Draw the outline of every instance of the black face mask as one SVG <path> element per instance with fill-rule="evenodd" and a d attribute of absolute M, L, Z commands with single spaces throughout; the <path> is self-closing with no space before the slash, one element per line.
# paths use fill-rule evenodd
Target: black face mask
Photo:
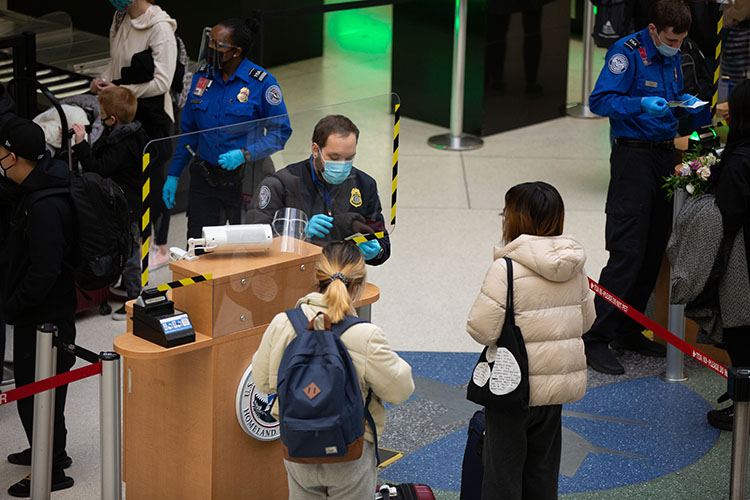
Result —
<path fill-rule="evenodd" d="M 114 123 L 113 125 L 108 125 L 106 122 L 113 116 L 109 116 L 105 118 L 100 118 L 100 121 L 105 131 L 110 132 L 111 132 L 114 127 Z"/>
<path fill-rule="evenodd" d="M 206 61 L 213 69 L 217 71 L 221 71 L 224 63 L 222 59 L 227 52 L 222 52 L 214 48 L 208 47 L 206 54 Z"/>

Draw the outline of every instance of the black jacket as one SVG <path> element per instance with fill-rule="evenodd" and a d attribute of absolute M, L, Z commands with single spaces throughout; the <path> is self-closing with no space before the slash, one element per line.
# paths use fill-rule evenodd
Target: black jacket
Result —
<path fill-rule="evenodd" d="M 312 178 L 310 158 L 288 166 L 263 180 L 254 198 L 250 219 L 253 223 L 271 223 L 275 212 L 282 208 L 296 208 L 302 210 L 309 218 L 316 214 L 332 215 L 334 219 L 332 231 L 323 239 L 315 237 L 311 239 L 312 243 L 323 247 L 327 242 L 341 240 L 355 233 L 372 233 L 386 230 L 376 182 L 372 177 L 353 166 L 349 176 L 341 185 L 329 185 L 331 204 L 327 203 L 320 187 L 315 184 Z M 390 257 L 390 241 L 386 231 L 386 236 L 379 241 L 383 250 L 379 256 L 366 263 L 372 265 L 380 265 Z"/>
<path fill-rule="evenodd" d="M 13 210 L 9 232 L 3 254 L 6 266 L 3 290 L 3 303 L 6 322 L 16 325 L 36 325 L 40 323 L 74 319 L 76 308 L 76 296 L 71 269 L 75 264 L 75 247 L 74 215 L 71 201 L 66 194 L 52 195 L 39 199 L 27 207 L 29 198 L 35 192 L 43 189 L 70 185 L 68 166 L 62 161 L 52 159 L 47 152 L 44 157 L 19 187 L 21 195 Z"/>
<path fill-rule="evenodd" d="M 148 138 L 140 123 L 136 121 L 131 123 L 118 126 L 109 133 L 105 132 L 91 147 L 85 140 L 74 146 L 73 150 L 84 171 L 97 173 L 105 178 L 111 178 L 123 189 L 130 211 L 130 218 L 131 222 L 137 222 L 141 218 L 142 168 L 142 157 Z M 151 196 L 159 196 L 161 193 L 151 193 Z"/>
<path fill-rule="evenodd" d="M 745 248 L 749 269 L 750 267 L 750 141 L 736 147 L 724 152 L 722 156 L 720 175 L 716 195 L 716 204 L 721 212 L 725 234 L 734 235 L 740 228 L 744 228 Z"/>

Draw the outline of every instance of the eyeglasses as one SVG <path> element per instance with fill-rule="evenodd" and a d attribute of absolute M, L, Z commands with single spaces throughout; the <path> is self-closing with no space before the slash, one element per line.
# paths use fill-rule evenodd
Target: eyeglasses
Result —
<path fill-rule="evenodd" d="M 504 208 L 499 212 L 499 215 L 502 219 L 505 215 L 505 210 Z"/>
<path fill-rule="evenodd" d="M 238 49 L 239 47 L 219 41 L 213 38 L 209 38 L 209 47 L 214 48 L 231 48 Z"/>

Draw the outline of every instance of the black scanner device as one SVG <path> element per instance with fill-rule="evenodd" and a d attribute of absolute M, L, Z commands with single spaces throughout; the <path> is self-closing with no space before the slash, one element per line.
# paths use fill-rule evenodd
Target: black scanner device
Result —
<path fill-rule="evenodd" d="M 174 303 L 166 296 L 167 290 L 160 291 L 156 288 L 144 289 L 133 305 L 133 334 L 139 337 L 164 347 L 169 348 L 193 342 L 195 341 L 195 333 L 187 313 L 174 309 Z"/>

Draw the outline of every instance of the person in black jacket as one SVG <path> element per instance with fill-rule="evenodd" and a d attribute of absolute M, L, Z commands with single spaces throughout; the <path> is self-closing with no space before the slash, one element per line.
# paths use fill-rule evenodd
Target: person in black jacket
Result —
<path fill-rule="evenodd" d="M 140 295 L 141 285 L 140 232 L 142 180 L 142 153 L 148 142 L 148 138 L 140 123 L 134 120 L 138 104 L 135 96 L 128 88 L 114 86 L 101 91 L 98 96 L 101 120 L 105 129 L 103 135 L 91 146 L 84 140 L 85 130 L 83 126 L 74 123 L 75 143 L 73 150 L 84 171 L 95 172 L 106 178 L 111 178 L 123 189 L 130 211 L 130 230 L 133 243 L 133 250 L 124 267 L 122 274 L 122 282 L 129 300 Z M 112 319 L 119 320 L 126 320 L 125 309 L 124 305 L 112 313 Z"/>
<path fill-rule="evenodd" d="M 319 121 L 314 130 L 312 140 L 312 154 L 308 159 L 288 166 L 263 180 L 257 191 L 250 214 L 251 223 L 271 223 L 277 210 L 285 208 L 296 208 L 302 210 L 309 218 L 307 232 L 311 242 L 320 246 L 332 241 L 339 241 L 357 233 L 369 234 L 386 230 L 376 182 L 371 176 L 353 166 L 359 134 L 359 130 L 351 120 L 342 115 L 328 115 Z M 390 241 L 386 231 L 386 237 L 358 244 L 367 264 L 380 265 L 390 257 Z"/>
<path fill-rule="evenodd" d="M 68 167 L 64 162 L 52 159 L 46 151 L 43 130 L 31 121 L 21 118 L 14 118 L 7 122 L 0 132 L 0 174 L 19 186 L 19 199 L 13 209 L 4 255 L 5 277 L 3 285 L 3 303 L 6 322 L 14 326 L 14 364 L 17 388 L 35 381 L 36 327 L 44 322 L 57 325 L 59 338 L 66 343 L 74 343 L 76 334 L 74 318 L 77 304 L 72 269 L 76 262 L 73 206 L 66 194 L 51 194 L 44 196 L 43 190 L 68 186 L 70 181 Z M 71 487 L 75 482 L 62 471 L 72 463 L 66 452 L 66 431 L 64 414 L 67 386 L 60 386 L 55 393 L 52 472 L 52 491 Z M 18 412 L 30 445 L 33 431 L 33 397 L 28 397 L 17 401 Z M 57 374 L 69 371 L 75 362 L 75 357 L 62 349 L 57 349 Z M 10 496 L 25 497 L 30 496 L 30 480 L 28 476 L 9 488 Z M 30 465 L 31 454 L 29 449 L 7 456 L 12 464 Z"/>
<path fill-rule="evenodd" d="M 747 268 L 750 269 L 750 80 L 745 80 L 734 88 L 729 97 L 729 133 L 719 168 L 719 175 L 716 193 L 716 204 L 721 213 L 725 239 L 732 241 L 737 237 L 739 230 L 743 228 Z M 750 325 L 735 327 L 724 327 L 723 332 L 723 344 L 730 358 L 733 367 L 750 367 Z M 733 427 L 734 405 L 722 409 L 709 411 L 707 415 L 708 422 L 716 428 L 731 431 Z M 724 311 L 726 306 L 720 303 L 720 310 Z"/>

